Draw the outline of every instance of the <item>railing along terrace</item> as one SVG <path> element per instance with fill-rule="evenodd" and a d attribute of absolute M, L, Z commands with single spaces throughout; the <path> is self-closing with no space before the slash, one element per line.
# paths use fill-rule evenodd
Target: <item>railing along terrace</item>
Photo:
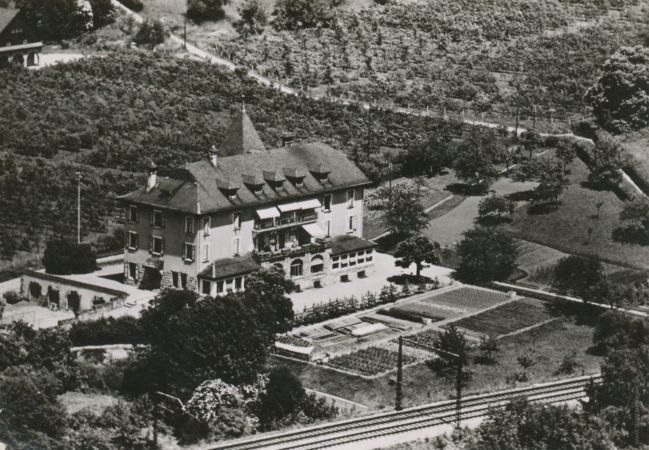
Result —
<path fill-rule="evenodd" d="M 259 262 L 263 262 L 283 259 L 289 257 L 295 257 L 302 256 L 308 253 L 317 253 L 325 251 L 325 249 L 331 246 L 331 242 L 327 241 L 319 243 L 310 243 L 299 246 L 271 251 L 267 251 L 255 250 L 253 253 L 253 257 Z"/>
<path fill-rule="evenodd" d="M 264 219 L 256 219 L 254 223 L 254 230 L 264 230 L 282 226 L 315 221 L 317 218 L 317 212 L 314 210 L 305 210 L 307 211 L 284 213 L 278 218 Z"/>

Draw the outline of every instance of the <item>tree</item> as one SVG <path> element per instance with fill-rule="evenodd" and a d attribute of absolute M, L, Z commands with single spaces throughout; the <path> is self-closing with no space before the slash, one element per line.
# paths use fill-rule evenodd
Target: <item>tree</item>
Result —
<path fill-rule="evenodd" d="M 480 338 L 479 349 L 481 353 L 481 358 L 480 359 L 486 362 L 493 362 L 494 360 L 493 355 L 499 351 L 500 351 L 500 347 L 496 335 L 482 335 Z"/>
<path fill-rule="evenodd" d="M 504 215 L 508 215 L 513 213 L 515 209 L 515 202 L 503 196 L 491 195 L 485 197 L 480 201 L 478 211 L 478 220 L 481 222 L 493 222 L 498 223 L 502 221 Z"/>
<path fill-rule="evenodd" d="M 576 156 L 576 150 L 575 145 L 570 143 L 563 140 L 559 140 L 557 144 L 555 152 L 555 156 L 561 161 L 562 165 L 562 172 L 565 174 L 567 171 L 567 166 L 573 161 Z"/>
<path fill-rule="evenodd" d="M 533 152 L 541 146 L 542 142 L 541 136 L 533 130 L 529 130 L 524 132 L 520 136 L 520 144 L 528 153 L 528 161 L 532 161 Z"/>
<path fill-rule="evenodd" d="M 265 328 L 269 339 L 276 334 L 285 332 L 291 329 L 291 323 L 294 317 L 292 301 L 285 295 L 296 289 L 296 285 L 289 279 L 285 278 L 284 272 L 273 267 L 269 269 L 263 269 L 249 275 L 246 279 L 246 290 L 241 294 L 243 305 L 256 314 L 259 324 Z"/>
<path fill-rule="evenodd" d="M 554 268 L 553 287 L 562 293 L 576 296 L 581 298 L 587 303 L 593 290 L 597 285 L 604 281 L 605 277 L 601 263 L 597 257 L 584 257 L 575 255 L 571 255 L 561 259 Z"/>
<path fill-rule="evenodd" d="M 622 47 L 606 61 L 603 67 L 601 76 L 594 87 L 587 92 L 587 97 L 593 106 L 593 110 L 599 124 L 604 128 L 613 132 L 622 132 L 649 126 L 649 48 L 640 46 L 633 47 Z"/>
<path fill-rule="evenodd" d="M 401 267 L 408 268 L 412 263 L 416 263 L 416 275 L 419 279 L 423 263 L 435 264 L 439 264 L 440 260 L 439 251 L 440 247 L 438 243 L 434 242 L 422 235 L 415 235 L 399 243 L 394 254 L 395 258 L 398 258 L 395 264 Z"/>
<path fill-rule="evenodd" d="M 93 16 L 93 24 L 95 28 L 102 27 L 113 22 L 115 18 L 115 8 L 110 0 L 90 0 Z"/>
<path fill-rule="evenodd" d="M 83 32 L 91 29 L 93 25 L 93 15 L 92 7 L 86 3 L 75 0 L 18 0 L 15 5 L 22 10 L 27 21 L 36 28 L 44 40 L 56 40 L 76 37 Z"/>
<path fill-rule="evenodd" d="M 34 369 L 28 366 L 13 366 L 0 373 L 0 404 L 2 408 L 0 415 L 0 441 L 14 448 L 60 448 L 56 443 L 61 439 L 65 430 L 66 414 L 56 396 L 61 393 L 61 385 L 54 375 L 43 369 Z"/>
<path fill-rule="evenodd" d="M 467 351 L 468 353 L 468 347 L 464 333 L 458 330 L 455 325 L 452 324 L 444 329 L 443 332 L 438 335 L 433 344 L 434 348 L 443 352 L 447 352 L 455 354 L 459 356 L 459 361 L 463 366 L 467 364 L 468 360 Z M 453 364 L 456 365 L 457 361 Z"/>
<path fill-rule="evenodd" d="M 227 4 L 227 0 L 187 0 L 187 8 L 186 12 L 187 18 L 198 24 L 202 23 L 204 21 L 216 21 L 222 19 L 224 16 L 223 6 Z"/>
<path fill-rule="evenodd" d="M 577 410 L 570 409 L 567 405 L 549 405 L 529 403 L 524 397 L 512 401 L 504 407 L 491 410 L 488 417 L 476 430 L 479 438 L 475 448 L 480 449 L 511 449 L 515 450 L 532 449 L 600 449 L 615 448 L 611 436 L 611 426 L 598 417 L 591 417 Z"/>
<path fill-rule="evenodd" d="M 429 219 L 423 207 L 420 202 L 420 197 L 419 190 L 411 184 L 402 183 L 391 187 L 381 187 L 368 198 L 369 202 L 368 208 L 375 210 L 383 211 L 382 220 L 390 232 L 397 236 L 403 238 L 417 234 L 428 226 Z"/>
<path fill-rule="evenodd" d="M 483 283 L 495 280 L 504 280 L 513 272 L 518 251 L 512 237 L 498 229 L 478 227 L 464 233 L 464 237 L 457 247 L 457 253 L 460 260 L 459 265 L 453 276 L 462 281 L 469 283 Z"/>
<path fill-rule="evenodd" d="M 620 170 L 626 163 L 628 158 L 620 144 L 615 138 L 606 133 L 600 133 L 595 145 L 590 154 L 588 182 L 596 186 L 600 186 L 606 188 L 616 187 L 622 180 L 622 175 Z"/>
<path fill-rule="evenodd" d="M 277 29 L 297 30 L 304 28 L 328 27 L 333 19 L 332 2 L 329 0 L 279 0 L 275 3 L 273 26 Z"/>
<path fill-rule="evenodd" d="M 133 40 L 138 45 L 146 45 L 152 48 L 164 42 L 168 34 L 160 20 L 145 20 L 140 26 Z"/>
<path fill-rule="evenodd" d="M 248 0 L 239 7 L 240 19 L 233 24 L 238 33 L 244 36 L 252 34 L 261 34 L 268 20 L 266 11 L 259 0 Z"/>
<path fill-rule="evenodd" d="M 555 158 L 546 158 L 540 157 L 535 159 L 528 164 L 528 171 L 531 176 L 540 182 L 534 190 L 533 201 L 545 203 L 558 203 L 560 195 L 568 184 L 568 180 L 564 176 L 564 171 L 561 162 Z"/>
<path fill-rule="evenodd" d="M 429 139 L 426 143 L 410 147 L 405 154 L 400 154 L 397 158 L 397 162 L 401 164 L 403 175 L 411 177 L 421 175 L 432 176 L 439 172 L 443 167 L 447 167 L 453 163 L 448 150 L 449 140 L 435 136 Z"/>
<path fill-rule="evenodd" d="M 59 274 L 88 273 L 96 270 L 96 255 L 90 244 L 78 244 L 70 241 L 58 239 L 52 239 L 47 242 L 45 251 L 43 257 L 43 263 L 47 273 Z"/>
<path fill-rule="evenodd" d="M 493 132 L 481 130 L 474 128 L 465 134 L 462 140 L 455 149 L 453 156 L 453 167 L 456 171 L 456 175 L 461 179 L 469 181 L 474 185 L 488 186 L 497 176 L 498 172 L 494 165 L 502 154 L 502 146 L 496 139 Z"/>
<path fill-rule="evenodd" d="M 619 216 L 620 221 L 629 224 L 626 232 L 630 231 L 640 236 L 639 241 L 646 242 L 649 237 L 649 200 L 643 197 L 637 198 L 630 202 L 626 202 Z"/>

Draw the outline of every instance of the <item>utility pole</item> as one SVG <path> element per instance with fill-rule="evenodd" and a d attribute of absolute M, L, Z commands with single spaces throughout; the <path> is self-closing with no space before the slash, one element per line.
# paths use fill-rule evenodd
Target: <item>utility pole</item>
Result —
<path fill-rule="evenodd" d="M 76 173 L 77 183 L 77 243 L 80 244 L 81 242 L 81 205 L 80 201 L 81 191 L 81 181 L 82 177 L 81 172 L 77 171 Z"/>
<path fill-rule="evenodd" d="M 398 358 L 397 363 L 398 365 L 397 370 L 396 393 L 396 401 L 395 410 L 398 411 L 402 410 L 402 372 L 403 356 L 402 358 L 403 337 L 399 335 L 398 344 Z"/>

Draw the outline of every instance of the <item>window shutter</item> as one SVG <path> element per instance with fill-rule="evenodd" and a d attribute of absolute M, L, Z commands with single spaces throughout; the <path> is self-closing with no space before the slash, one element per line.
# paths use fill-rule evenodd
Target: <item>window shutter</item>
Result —
<path fill-rule="evenodd" d="M 161 249 L 160 253 L 163 254 L 164 254 L 165 249 L 164 240 L 165 239 L 162 239 L 160 240 L 161 244 Z"/>
<path fill-rule="evenodd" d="M 165 218 L 163 213 L 161 211 L 160 215 L 161 221 L 161 227 L 164 228 L 165 226 Z"/>
<path fill-rule="evenodd" d="M 152 253 L 153 251 L 153 237 L 150 237 L 149 240 L 149 252 Z"/>
<path fill-rule="evenodd" d="M 133 235 L 133 247 L 136 249 L 138 249 L 139 245 L 139 237 L 137 233 Z"/>
<path fill-rule="evenodd" d="M 150 214 L 150 225 L 153 226 L 154 222 L 154 211 L 152 210 Z"/>
<path fill-rule="evenodd" d="M 352 222 L 353 226 L 353 230 L 356 231 L 357 229 L 357 216 L 353 216 Z"/>

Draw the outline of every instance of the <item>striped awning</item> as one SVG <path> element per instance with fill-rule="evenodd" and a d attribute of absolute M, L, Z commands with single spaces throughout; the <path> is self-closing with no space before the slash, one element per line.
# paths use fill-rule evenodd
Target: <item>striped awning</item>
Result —
<path fill-rule="evenodd" d="M 273 218 L 280 217 L 280 213 L 276 207 L 271 207 L 267 208 L 264 208 L 256 210 L 256 213 L 260 219 L 268 219 Z"/>
<path fill-rule="evenodd" d="M 292 202 L 294 203 L 290 203 L 278 205 L 278 209 L 282 212 L 287 212 L 301 209 L 300 203 L 298 202 Z"/>
<path fill-rule="evenodd" d="M 300 208 L 303 209 L 309 209 L 320 208 L 321 204 L 319 200 L 314 198 L 308 200 L 297 202 L 300 204 Z"/>

